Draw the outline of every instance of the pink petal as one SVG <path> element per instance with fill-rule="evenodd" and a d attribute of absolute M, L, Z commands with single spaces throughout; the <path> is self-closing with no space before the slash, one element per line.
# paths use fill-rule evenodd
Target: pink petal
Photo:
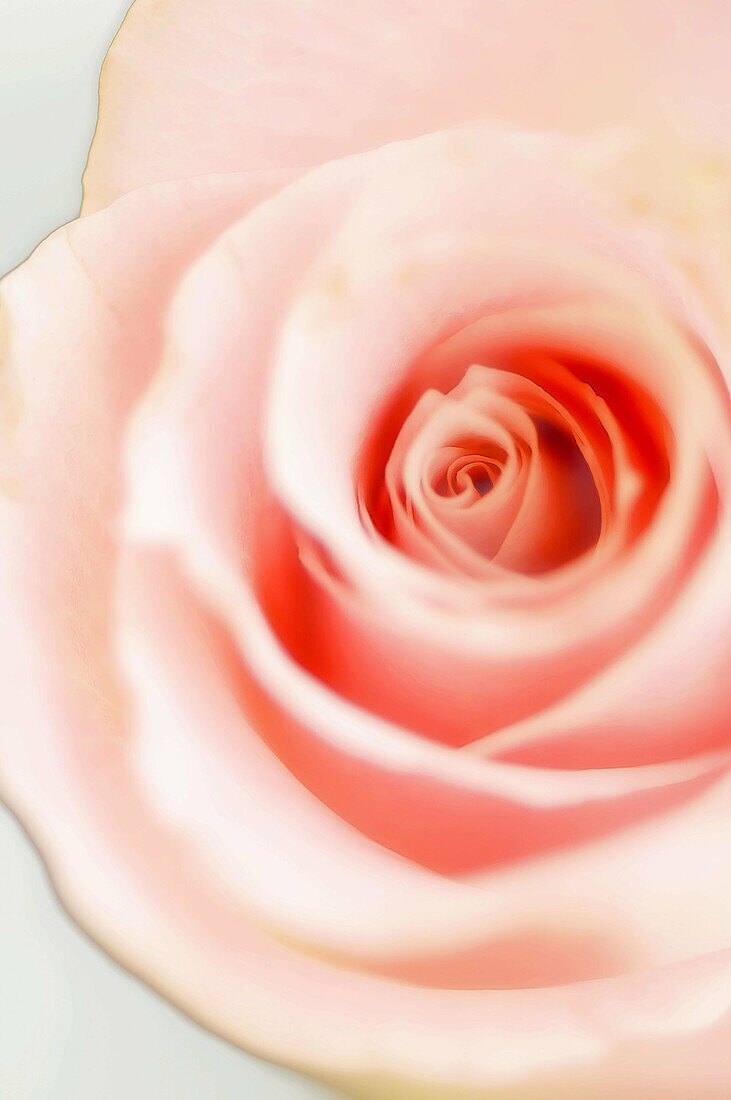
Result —
<path fill-rule="evenodd" d="M 129 190 L 151 182 L 208 173 L 270 168 L 302 169 L 345 154 L 377 147 L 388 141 L 481 120 L 572 130 L 631 120 L 675 123 L 681 113 L 686 123 L 731 135 L 731 115 L 726 84 L 728 43 L 731 39 L 731 12 L 724 0 L 614 0 L 540 0 L 528 4 L 479 0 L 412 2 L 408 0 L 350 0 L 346 6 L 327 0 L 304 4 L 285 0 L 136 0 L 108 55 L 101 79 L 101 115 L 85 178 L 85 211 L 91 212 Z"/>
<path fill-rule="evenodd" d="M 643 827 L 549 858 L 538 858 L 497 873 L 457 881 L 426 873 L 364 839 L 307 792 L 262 744 L 259 728 L 249 725 L 249 691 L 230 640 L 196 602 L 169 555 L 136 551 L 126 556 L 120 606 L 123 624 L 122 652 L 133 690 L 134 750 L 129 759 L 155 812 L 179 834 L 188 851 L 187 862 L 214 878 L 220 892 L 279 936 L 320 955 L 425 985 L 470 982 L 474 986 L 556 983 L 685 958 L 724 943 L 727 916 L 718 894 L 720 879 L 716 858 L 722 851 L 725 784 L 695 802 Z M 513 936 L 523 940 L 522 974 L 502 954 Z M 526 812 L 539 801 L 540 784 L 531 791 L 527 771 L 519 798 Z M 657 891 L 673 892 L 673 916 L 656 905 Z M 585 946 L 587 954 L 559 949 L 562 936 Z M 704 907 L 704 921 L 687 921 L 686 906 Z M 425 803 L 420 815 L 403 804 L 403 816 L 413 813 L 423 827 L 430 811 Z M 393 780 L 407 794 L 408 776 L 394 771 Z M 534 828 L 545 828 L 547 816 L 543 809 Z M 501 828 L 501 818 L 494 812 L 488 827 Z M 547 779 L 560 787 L 564 777 L 557 772 Z M 700 863 L 692 854 L 702 850 L 707 858 Z"/>

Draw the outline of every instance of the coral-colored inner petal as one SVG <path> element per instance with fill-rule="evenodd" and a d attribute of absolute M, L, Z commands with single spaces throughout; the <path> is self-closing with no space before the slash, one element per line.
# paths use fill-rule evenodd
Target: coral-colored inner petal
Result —
<path fill-rule="evenodd" d="M 518 573 L 544 573 L 572 560 L 596 545 L 602 528 L 602 512 L 609 512 L 612 502 L 601 462 L 593 455 L 592 442 L 580 425 L 548 392 L 522 376 L 473 364 L 449 395 L 427 390 L 403 424 L 387 462 L 380 492 L 373 509 L 376 526 L 397 548 L 431 565 L 434 547 L 439 550 L 441 567 L 479 577 L 490 576 L 491 562 Z"/>
<path fill-rule="evenodd" d="M 544 343 L 479 351 L 472 329 L 479 335 L 479 324 L 452 337 L 418 360 L 383 408 L 363 446 L 354 482 L 365 538 L 388 544 L 410 560 L 473 591 L 476 608 L 521 606 L 544 610 L 589 587 L 625 558 L 650 526 L 670 480 L 673 434 L 655 401 L 611 364 L 584 361 Z M 275 505 L 273 523 L 263 527 L 259 592 L 273 627 L 294 659 L 342 696 L 420 734 L 458 747 L 479 740 L 555 702 L 598 670 L 623 639 L 580 649 L 557 643 L 555 651 L 531 662 L 475 649 L 454 654 L 437 638 L 407 636 L 366 612 L 356 591 L 324 548 Z M 529 676 L 531 691 L 518 690 Z"/>

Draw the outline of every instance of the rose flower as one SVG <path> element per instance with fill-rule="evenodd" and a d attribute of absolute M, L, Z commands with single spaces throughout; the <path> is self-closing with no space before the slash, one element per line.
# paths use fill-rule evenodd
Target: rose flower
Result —
<path fill-rule="evenodd" d="M 81 218 L 53 234 L 2 285 L 2 464 L 0 468 L 1 791 L 45 856 L 63 904 L 107 951 L 206 1026 L 233 1042 L 367 1099 L 721 1098 L 731 1094 L 731 411 L 731 96 L 728 85 L 731 10 L 725 3 L 454 0 L 452 4 L 375 0 L 136 0 L 106 60 Z"/>

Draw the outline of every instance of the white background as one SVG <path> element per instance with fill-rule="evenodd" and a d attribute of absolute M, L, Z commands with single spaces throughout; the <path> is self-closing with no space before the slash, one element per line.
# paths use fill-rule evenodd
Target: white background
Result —
<path fill-rule="evenodd" d="M 258 1062 L 201 1030 L 106 958 L 66 917 L 52 893 L 42 865 L 13 817 L 0 805 L 0 1100 L 324 1100 L 335 1095 L 292 1074 Z M 0 0 L 0 274 L 21 261 L 44 235 L 76 215 L 80 201 L 80 179 L 96 117 L 96 87 L 101 60 L 129 4 L 123 0 Z"/>

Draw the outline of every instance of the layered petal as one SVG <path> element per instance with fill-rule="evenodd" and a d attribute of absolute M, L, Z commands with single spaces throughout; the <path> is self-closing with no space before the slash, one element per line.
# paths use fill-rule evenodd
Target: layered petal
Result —
<path fill-rule="evenodd" d="M 341 444 L 346 417 L 373 406 L 372 397 L 345 392 L 348 385 L 379 387 L 371 311 L 361 309 L 352 280 L 325 280 L 311 257 L 329 238 L 333 218 L 347 220 L 333 247 L 347 240 L 351 263 L 358 256 L 351 219 L 373 209 L 358 190 L 368 172 L 368 193 L 391 195 L 377 173 L 403 172 L 410 150 L 392 148 L 380 155 L 327 167 L 291 187 L 222 237 L 185 280 L 170 317 L 171 370 L 164 391 L 157 390 L 139 407 L 129 445 L 130 498 L 125 530 L 131 540 L 172 546 L 199 595 L 218 616 L 239 648 L 243 713 L 262 739 L 313 794 L 366 837 L 423 867 L 455 876 L 558 849 L 629 825 L 699 794 L 725 764 L 724 706 L 716 706 L 713 727 L 694 728 L 687 717 L 697 706 L 689 691 L 683 723 L 690 740 L 678 768 L 651 765 L 666 758 L 656 744 L 645 752 L 646 767 L 587 772 L 494 765 L 486 739 L 483 753 L 456 754 L 420 736 L 420 716 L 438 708 L 460 734 L 468 721 L 501 724 L 497 707 L 542 709 L 549 698 L 564 695 L 593 670 L 582 659 L 606 660 L 606 649 L 591 650 L 590 630 L 603 624 L 577 617 L 578 648 L 569 654 L 567 639 L 548 621 L 544 637 L 557 648 L 553 663 L 536 649 L 537 608 L 530 602 L 523 610 L 525 629 L 513 632 L 513 648 L 504 654 L 494 627 L 497 613 L 491 608 L 486 624 L 460 604 L 456 614 L 439 605 L 407 624 L 392 621 L 401 611 L 394 584 L 374 588 L 372 606 L 326 578 L 315 597 L 300 581 L 308 544 L 290 540 L 291 519 L 272 498 L 263 452 L 264 434 L 278 418 L 265 412 L 271 391 L 284 402 L 285 426 L 272 444 L 273 468 L 287 455 L 287 475 L 297 479 L 285 499 L 304 524 L 312 526 L 313 504 L 330 527 L 317 532 L 331 551 L 347 511 L 360 522 L 353 480 L 357 447 Z M 674 500 L 651 555 L 656 569 L 658 541 L 686 540 L 695 518 L 694 493 L 706 472 L 692 414 L 679 399 L 677 373 L 684 367 L 695 376 L 709 434 L 724 438 L 713 376 L 666 323 L 639 325 L 628 339 L 620 325 L 658 308 L 650 299 L 635 313 L 639 283 L 632 272 L 620 312 L 580 303 L 548 315 L 516 309 L 499 313 L 493 326 L 503 343 L 518 332 L 589 339 L 609 357 L 615 347 L 638 377 L 652 364 L 663 404 L 672 418 L 687 474 L 674 474 Z M 373 588 L 369 565 L 381 549 L 359 528 L 360 576 Z M 435 266 L 432 324 L 439 332 L 438 289 L 453 285 L 454 265 Z M 721 669 L 724 657 L 715 644 L 702 662 L 710 677 Z M 598 269 L 585 263 L 574 276 L 577 296 Z M 340 369 L 357 353 L 372 364 L 371 372 Z M 625 617 L 628 609 L 603 597 L 595 607 Z M 664 697 L 663 672 L 659 667 L 647 698 Z M 322 407 L 344 409 L 336 424 L 317 418 Z M 395 260 L 388 254 L 384 232 L 378 259 L 391 272 Z M 285 319 L 302 340 L 277 341 Z M 634 579 L 638 599 L 647 600 L 647 573 Z M 422 315 L 408 296 L 401 309 L 407 320 Z M 299 649 L 286 631 L 299 614 Z M 622 696 L 604 701 L 608 715 L 622 708 Z M 725 553 L 727 530 L 723 522 L 717 553 Z M 508 271 L 502 244 L 494 266 Z M 333 332 L 348 344 L 326 344 Z M 492 330 L 488 323 L 479 330 L 483 343 Z M 403 246 L 409 224 L 400 218 Z M 713 584 L 719 558 L 707 572 Z M 327 386 L 344 386 L 337 398 Z M 245 310 L 238 290 L 247 287 Z"/>
<path fill-rule="evenodd" d="M 116 514 L 121 498 L 121 442 L 128 412 L 160 363 L 164 311 L 180 274 L 229 221 L 267 193 L 273 181 L 264 177 L 227 176 L 154 187 L 120 203 L 102 217 L 64 227 L 40 246 L 30 261 L 8 276 L 2 283 L 3 410 L 6 423 L 2 443 L 2 588 L 14 604 L 3 639 L 12 650 L 16 630 L 26 631 L 47 658 L 49 671 L 82 691 L 91 690 L 107 725 L 116 721 L 117 696 L 109 650 L 109 610 L 115 552 Z M 8 745 L 9 756 L 33 742 L 17 736 L 26 723 L 9 708 L 5 716 L 8 733 L 18 738 Z"/>
<path fill-rule="evenodd" d="M 726 783 L 708 789 L 724 770 L 722 759 L 663 769 L 580 775 L 505 765 L 472 766 L 471 784 L 449 771 L 447 753 L 423 756 L 422 767 L 432 767 L 435 787 L 442 764 L 441 786 L 465 801 L 481 790 L 484 829 L 510 832 L 527 820 L 538 835 L 551 829 L 556 815 L 569 815 L 575 841 L 593 802 L 620 800 L 638 789 L 647 802 L 654 785 L 665 801 L 673 783 L 685 783 L 699 798 L 640 827 L 551 856 L 537 856 L 487 874 L 448 878 L 422 869 L 370 841 L 314 797 L 266 746 L 267 727 L 251 704 L 256 695 L 230 636 L 200 604 L 169 554 L 147 549 L 126 552 L 120 596 L 120 655 L 132 689 L 134 748 L 130 761 L 153 808 L 185 838 L 191 853 L 220 883 L 221 888 L 279 937 L 322 956 L 426 985 L 496 988 L 562 983 L 673 961 L 724 946 L 726 933 L 725 872 L 713 855 L 723 856 Z M 374 765 L 356 760 L 361 786 L 390 787 L 400 796 L 401 815 L 429 834 L 429 817 L 440 814 L 424 785 L 420 807 L 410 801 L 411 775 L 404 745 L 401 761 Z M 323 779 L 336 768 L 335 751 L 325 749 L 318 760 Z M 657 904 L 658 892 L 673 894 L 673 916 Z M 378 737 L 377 725 L 362 720 L 362 739 Z M 688 922 L 686 905 L 703 908 L 704 920 Z M 347 802 L 358 800 L 357 788 L 346 774 Z M 710 862 L 701 873 L 698 861 L 703 850 Z M 342 722 L 359 720 L 342 707 Z"/>
<path fill-rule="evenodd" d="M 446 7 L 440 2 L 353 0 L 344 7 L 328 0 L 304 4 L 283 0 L 136 0 L 108 55 L 102 74 L 100 119 L 84 181 L 84 211 L 94 211 L 128 190 L 151 182 L 209 172 L 275 168 L 302 169 L 336 157 L 430 131 L 485 120 L 535 127 L 582 129 L 630 119 L 654 125 L 679 120 L 729 138 L 731 127 L 726 90 L 726 44 L 731 34 L 731 15 L 723 0 L 587 3 L 583 0 L 540 0 L 531 4 L 457 0 Z"/>

